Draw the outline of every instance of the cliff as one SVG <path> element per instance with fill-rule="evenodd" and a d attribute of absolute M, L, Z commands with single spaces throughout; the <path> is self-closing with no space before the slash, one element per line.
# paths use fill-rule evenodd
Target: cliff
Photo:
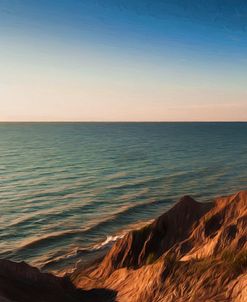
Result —
<path fill-rule="evenodd" d="M 83 271 L 79 269 L 72 275 L 72 280 L 77 287 L 88 288 L 102 287 L 114 290 L 117 294 L 117 301 L 123 302 L 152 301 L 164 301 L 168 302 L 177 301 L 231 301 L 242 302 L 247 301 L 247 191 L 243 191 L 231 196 L 218 198 L 210 203 L 200 203 L 187 196 L 183 197 L 175 206 L 148 226 L 130 233 L 116 243 L 100 263 Z"/>
<path fill-rule="evenodd" d="M 6 260 L 0 260 L 0 302 L 44 302 L 78 302 L 88 301 L 127 302 L 183 302 L 226 301 L 247 302 L 247 191 L 243 191 L 234 195 L 217 198 L 209 203 L 200 203 L 188 196 L 184 197 L 168 211 L 155 220 L 152 224 L 138 230 L 133 231 L 117 241 L 109 251 L 104 258 L 85 268 L 78 268 L 71 276 L 62 278 L 48 274 L 44 274 L 24 263 L 16 263 Z"/>

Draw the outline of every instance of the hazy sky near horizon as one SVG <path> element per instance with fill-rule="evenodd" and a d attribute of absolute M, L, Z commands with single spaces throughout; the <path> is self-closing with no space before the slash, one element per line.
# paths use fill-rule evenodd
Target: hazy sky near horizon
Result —
<path fill-rule="evenodd" d="M 236 120 L 247 121 L 247 2 L 243 0 L 165 0 L 161 1 L 141 0 L 46 0 L 39 1 L 27 0 L 0 0 L 0 121 L 193 121 L 231 121 Z"/>

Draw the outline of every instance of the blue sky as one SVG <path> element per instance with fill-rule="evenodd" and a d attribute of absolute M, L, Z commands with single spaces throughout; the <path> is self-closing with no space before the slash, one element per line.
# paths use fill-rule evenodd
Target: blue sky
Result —
<path fill-rule="evenodd" d="M 246 82 L 247 78 L 247 3 L 243 1 L 214 1 L 174 0 L 165 1 L 107 0 L 103 1 L 61 0 L 48 1 L 14 0 L 0 0 L 0 103 L 1 107 L 0 120 L 89 121 L 132 121 L 215 120 L 246 120 L 247 104 Z"/>

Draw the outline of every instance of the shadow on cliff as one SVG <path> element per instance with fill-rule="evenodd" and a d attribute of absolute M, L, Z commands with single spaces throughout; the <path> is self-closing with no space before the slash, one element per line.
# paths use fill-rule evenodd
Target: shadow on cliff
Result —
<path fill-rule="evenodd" d="M 94 289 L 88 290 L 84 290 L 78 293 L 79 297 L 81 298 L 83 302 L 93 302 L 91 301 L 98 302 L 116 302 L 116 300 L 117 292 L 109 289 L 101 288 L 96 288 Z"/>
<path fill-rule="evenodd" d="M 30 266 L 24 262 L 17 263 L 7 260 L 0 260 L 0 302 L 68 302 L 115 302 L 117 292 L 113 290 L 102 288 L 98 288 L 86 290 L 75 288 L 69 279 L 65 277 L 57 277 L 51 274 L 46 273 L 42 273 L 36 268 Z"/>

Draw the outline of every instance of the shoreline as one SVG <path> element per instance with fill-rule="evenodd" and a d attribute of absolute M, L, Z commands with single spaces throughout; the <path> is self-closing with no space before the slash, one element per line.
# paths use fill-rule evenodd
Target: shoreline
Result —
<path fill-rule="evenodd" d="M 229 196 L 219 197 L 208 203 L 200 203 L 185 195 L 175 205 L 151 223 L 140 228 L 131 231 L 117 240 L 105 255 L 84 267 L 78 267 L 73 273 L 60 277 L 50 274 L 44 273 L 24 263 L 15 263 L 8 260 L 0 260 L 0 297 L 4 294 L 2 301 L 12 302 L 5 289 L 8 288 L 19 296 L 23 294 L 22 290 L 31 292 L 24 302 L 29 302 L 29 298 L 38 302 L 42 296 L 41 292 L 45 291 L 47 295 L 47 302 L 53 301 L 79 302 L 83 296 L 84 301 L 105 301 L 109 302 L 120 301 L 138 302 L 141 296 L 143 301 L 175 301 L 172 292 L 176 289 L 177 294 L 187 302 L 191 294 L 191 289 L 197 301 L 208 301 L 209 295 L 217 300 L 220 296 L 222 301 L 245 302 L 247 279 L 247 191 L 243 191 Z M 59 294 L 66 298 L 54 299 L 53 293 L 59 289 Z M 32 293 L 28 284 L 32 284 L 37 289 Z M 186 290 L 177 292 L 185 283 L 187 284 Z M 24 301 L 18 298 L 15 302 Z"/>

